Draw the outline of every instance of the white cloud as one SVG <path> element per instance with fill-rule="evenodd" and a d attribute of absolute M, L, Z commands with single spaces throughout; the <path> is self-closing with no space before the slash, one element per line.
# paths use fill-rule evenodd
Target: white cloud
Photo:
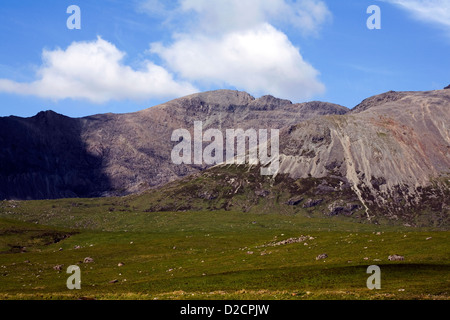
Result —
<path fill-rule="evenodd" d="M 152 54 L 158 55 L 165 65 L 161 66 L 149 60 L 143 60 L 141 69 L 137 70 L 123 63 L 125 54 L 111 43 L 100 38 L 89 42 L 75 42 L 65 49 L 44 50 L 42 57 L 43 63 L 38 69 L 35 82 L 20 82 L 0 78 L 0 92 L 30 95 L 57 100 L 66 99 L 84 99 L 97 103 L 123 99 L 138 100 L 172 98 L 200 91 L 197 87 L 211 89 L 230 87 L 247 91 L 252 95 L 270 94 L 297 101 L 307 99 L 324 91 L 324 85 L 318 80 L 319 72 L 303 59 L 298 47 L 294 46 L 282 30 L 285 26 L 303 35 L 314 35 L 331 16 L 323 0 L 179 0 L 175 2 L 156 0 L 140 1 L 137 11 L 146 12 L 152 16 L 167 17 L 168 25 L 176 23 L 179 29 L 167 29 L 173 33 L 171 44 L 154 43 L 150 45 Z"/>
<path fill-rule="evenodd" d="M 198 91 L 195 87 L 186 82 L 177 82 L 167 70 L 149 61 L 144 61 L 142 70 L 135 70 L 121 63 L 126 53 L 120 51 L 112 44 L 98 37 L 97 41 L 87 42 L 74 42 L 65 50 L 58 49 L 53 51 L 43 50 L 43 64 L 37 72 L 38 80 L 30 83 L 22 83 L 0 78 L 0 92 L 4 92 L 37 96 L 57 100 L 68 98 L 77 99 L 85 99 L 96 103 L 100 103 L 112 100 L 130 99 L 139 100 L 180 96 Z"/>
<path fill-rule="evenodd" d="M 382 0 L 382 1 L 391 3 L 396 5 L 410 12 L 418 19 L 424 21 L 433 23 L 450 30 L 450 0 Z"/>
<path fill-rule="evenodd" d="M 152 44 L 151 52 L 158 54 L 166 63 L 167 67 L 177 73 L 183 78 L 202 84 L 220 86 L 232 86 L 243 89 L 255 95 L 269 94 L 298 101 L 306 99 L 324 91 L 324 86 L 317 80 L 318 72 L 310 65 L 303 60 L 298 48 L 294 47 L 285 34 L 277 30 L 269 24 L 260 24 L 255 27 L 241 31 L 230 32 L 220 37 L 211 37 L 201 34 L 193 35 L 189 34 L 179 35 L 176 41 L 171 45 L 166 47 L 159 43 Z"/>
<path fill-rule="evenodd" d="M 295 27 L 297 31 L 303 34 L 316 34 L 324 22 L 331 18 L 331 14 L 323 1 L 319 0 L 213 0 L 180 0 L 180 10 L 185 13 L 191 11 L 195 12 L 194 19 L 194 24 L 204 32 L 217 32 L 221 33 L 231 31 L 253 28 L 262 23 L 269 23 L 277 25 L 289 25 Z"/>
<path fill-rule="evenodd" d="M 325 87 L 318 79 L 319 72 L 303 59 L 298 48 L 292 44 L 281 28 L 288 27 L 303 35 L 315 35 L 327 20 L 331 18 L 331 14 L 322 0 L 178 0 L 178 6 L 169 10 L 168 16 L 171 21 L 180 21 L 183 31 L 173 34 L 173 42 L 168 44 L 156 43 L 151 44 L 150 52 L 158 55 L 164 62 L 164 66 L 179 77 L 208 88 L 215 86 L 220 88 L 225 86 L 247 91 L 254 95 L 269 94 L 297 101 L 302 101 L 324 92 Z M 152 5 L 158 0 L 151 0 Z M 158 4 L 154 8 L 161 8 Z"/>

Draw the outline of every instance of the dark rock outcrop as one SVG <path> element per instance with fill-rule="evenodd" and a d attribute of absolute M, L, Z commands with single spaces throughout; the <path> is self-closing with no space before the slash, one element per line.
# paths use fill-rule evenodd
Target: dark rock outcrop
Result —
<path fill-rule="evenodd" d="M 329 211 L 325 215 L 331 216 L 335 216 L 340 215 L 349 216 L 353 214 L 353 213 L 358 210 L 362 207 L 358 204 L 346 203 L 342 200 L 338 200 L 329 205 L 328 208 Z"/>
<path fill-rule="evenodd" d="M 285 203 L 292 206 L 295 206 L 301 203 L 304 199 L 303 197 L 295 197 L 290 199 Z"/>
<path fill-rule="evenodd" d="M 322 203 L 323 199 L 309 199 L 303 204 L 303 208 L 309 208 L 314 207 Z"/>

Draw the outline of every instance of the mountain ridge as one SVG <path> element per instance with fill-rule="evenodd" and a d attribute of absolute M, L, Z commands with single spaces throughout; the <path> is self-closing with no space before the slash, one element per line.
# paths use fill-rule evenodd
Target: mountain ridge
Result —
<path fill-rule="evenodd" d="M 244 211 L 253 210 L 291 210 L 284 207 L 299 206 L 329 215 L 341 214 L 371 221 L 381 218 L 406 221 L 412 225 L 431 224 L 448 225 L 450 206 L 450 94 L 450 90 L 395 92 L 391 91 L 365 99 L 353 110 L 334 104 L 316 101 L 294 104 L 290 101 L 267 95 L 257 99 L 244 92 L 228 90 L 220 90 L 191 95 L 170 101 L 158 106 L 127 114 L 102 114 L 79 118 L 70 118 L 51 111 L 41 112 L 30 118 L 9 117 L 0 119 L 0 198 L 13 199 L 42 199 L 49 198 L 142 195 L 144 203 L 150 203 L 148 211 L 239 208 Z M 279 170 L 273 177 L 261 178 L 249 167 L 243 171 L 221 164 L 209 168 L 205 165 L 174 165 L 170 159 L 171 150 L 177 142 L 170 141 L 173 130 L 184 128 L 192 133 L 194 121 L 202 121 L 204 130 L 215 128 L 222 130 L 233 128 L 275 128 L 280 130 Z M 262 200 L 265 204 L 264 209 L 259 205 Z"/>
<path fill-rule="evenodd" d="M 354 113 L 350 112 L 344 115 L 327 115 L 282 128 L 280 132 L 280 142 L 279 171 L 272 177 L 264 177 L 259 174 L 258 166 L 221 164 L 162 187 L 158 190 L 145 193 L 132 200 L 150 211 L 217 210 L 237 210 L 247 212 L 277 212 L 291 214 L 305 211 L 328 216 L 341 215 L 375 223 L 386 219 L 392 222 L 401 222 L 411 226 L 448 226 L 450 214 L 450 121 L 449 117 L 450 103 L 450 90 L 423 92 L 404 92 L 399 99 L 381 99 L 377 97 L 366 102 L 369 107 Z"/>
<path fill-rule="evenodd" d="M 205 130 L 209 128 L 279 128 L 325 114 L 344 114 L 348 112 L 347 108 L 330 103 L 294 104 L 290 101 L 267 96 L 256 99 L 247 93 L 230 90 L 218 90 L 187 96 L 136 112 L 125 114 L 100 114 L 79 118 L 72 118 L 50 111 L 43 111 L 30 118 L 4 117 L 0 118 L 0 161 L 3 165 L 3 170 L 0 169 L 0 198 L 9 199 L 39 199 L 69 197 L 88 197 L 124 195 L 155 187 L 206 168 L 206 166 L 173 165 L 170 160 L 170 152 L 174 145 L 171 141 L 171 134 L 175 129 L 184 128 L 192 130 L 194 121 L 203 121 Z M 52 137 L 56 137 L 57 141 L 52 143 Z M 66 129 L 68 136 L 63 136 Z"/>

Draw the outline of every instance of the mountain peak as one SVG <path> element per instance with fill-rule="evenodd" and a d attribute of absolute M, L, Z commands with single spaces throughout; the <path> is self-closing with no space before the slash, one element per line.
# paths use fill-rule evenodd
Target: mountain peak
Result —
<path fill-rule="evenodd" d="M 39 112 L 34 116 L 31 118 L 40 119 L 45 119 L 61 117 L 65 117 L 65 116 L 56 112 L 52 110 L 44 110 L 46 111 L 41 111 Z"/>
<path fill-rule="evenodd" d="M 197 100 L 204 103 L 208 104 L 229 105 L 246 105 L 251 102 L 255 100 L 255 98 L 246 92 L 226 89 L 218 90 L 196 93 L 176 100 Z"/>
<path fill-rule="evenodd" d="M 58 113 L 51 110 L 47 110 L 45 111 L 41 111 L 39 112 L 34 116 L 30 118 L 39 122 L 45 122 L 47 123 L 48 121 L 53 122 L 59 120 L 63 118 L 68 118 L 68 117 Z"/>
<path fill-rule="evenodd" d="M 289 100 L 277 98 L 271 95 L 265 95 L 251 102 L 252 107 L 256 107 L 258 109 L 265 109 L 263 110 L 271 109 L 271 110 L 287 105 L 292 105 L 292 102 Z"/>
<path fill-rule="evenodd" d="M 301 109 L 304 112 L 312 112 L 316 114 L 326 115 L 327 114 L 336 114 L 341 115 L 345 114 L 349 112 L 348 108 L 340 105 L 326 102 L 316 101 L 309 101 L 311 102 L 300 103 L 302 104 L 297 104 Z"/>
<path fill-rule="evenodd" d="M 388 91 L 388 92 L 373 96 L 363 100 L 363 101 L 352 109 L 352 113 L 358 113 L 366 110 L 375 106 L 383 104 L 389 102 L 393 102 L 399 100 L 407 95 L 407 93 L 405 92 Z"/>

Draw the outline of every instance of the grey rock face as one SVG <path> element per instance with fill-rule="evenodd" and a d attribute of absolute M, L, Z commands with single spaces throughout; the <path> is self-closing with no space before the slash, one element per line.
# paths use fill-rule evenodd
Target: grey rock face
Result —
<path fill-rule="evenodd" d="M 302 179 L 310 177 L 322 179 L 332 176 L 343 177 L 344 185 L 348 183 L 367 213 L 367 219 L 371 218 L 370 214 L 377 211 L 394 220 L 398 220 L 415 212 L 433 211 L 439 213 L 442 224 L 448 219 L 450 208 L 450 189 L 448 184 L 450 171 L 450 90 L 438 90 L 438 91 L 389 93 L 384 96 L 366 99 L 359 111 L 341 116 L 327 116 L 309 120 L 295 126 L 283 129 L 280 135 L 280 174 L 287 174 L 294 179 Z M 317 194 L 323 194 L 331 190 L 328 185 L 318 187 Z"/>

